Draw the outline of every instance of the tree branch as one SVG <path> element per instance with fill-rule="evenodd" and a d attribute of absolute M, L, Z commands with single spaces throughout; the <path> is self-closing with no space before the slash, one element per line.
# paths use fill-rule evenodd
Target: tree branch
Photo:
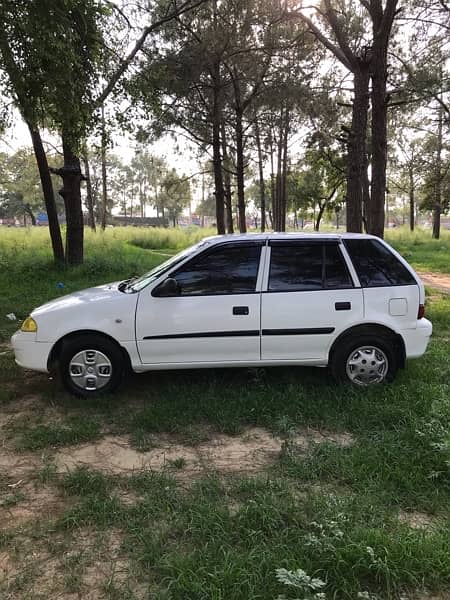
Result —
<path fill-rule="evenodd" d="M 300 12 L 294 13 L 307 25 L 310 30 L 321 43 L 330 51 L 331 51 L 342 64 L 351 71 L 353 70 L 352 64 L 350 63 L 345 54 L 341 49 L 330 41 L 311 20 L 307 16 Z"/>
<path fill-rule="evenodd" d="M 192 4 L 190 0 L 185 0 L 181 6 L 176 10 L 169 13 L 165 16 L 146 27 L 130 52 L 118 67 L 112 75 L 103 91 L 94 103 L 94 108 L 100 107 L 113 90 L 119 80 L 129 67 L 137 54 L 142 48 L 147 38 L 151 33 L 159 28 L 166 23 L 195 8 L 208 0 L 198 0 Z"/>

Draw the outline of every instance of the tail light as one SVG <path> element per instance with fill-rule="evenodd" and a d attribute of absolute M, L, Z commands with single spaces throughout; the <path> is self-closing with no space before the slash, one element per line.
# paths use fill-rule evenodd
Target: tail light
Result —
<path fill-rule="evenodd" d="M 423 304 L 419 304 L 418 314 L 417 318 L 420 319 L 422 319 L 425 315 L 425 305 Z"/>

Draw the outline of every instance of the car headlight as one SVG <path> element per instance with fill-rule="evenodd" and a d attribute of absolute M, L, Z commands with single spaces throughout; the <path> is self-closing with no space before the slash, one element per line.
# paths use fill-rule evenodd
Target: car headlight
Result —
<path fill-rule="evenodd" d="M 25 320 L 22 324 L 20 330 L 23 332 L 31 333 L 33 332 L 37 332 L 37 324 L 34 319 L 30 316 L 25 319 Z"/>

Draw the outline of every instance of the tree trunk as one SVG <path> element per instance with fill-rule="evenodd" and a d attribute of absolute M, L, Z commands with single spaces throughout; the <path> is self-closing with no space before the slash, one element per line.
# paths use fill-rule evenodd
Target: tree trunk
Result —
<path fill-rule="evenodd" d="M 434 239 L 440 239 L 440 226 L 442 202 L 442 161 L 443 131 L 443 109 L 441 105 L 438 114 L 438 127 L 437 144 L 435 166 L 434 188 L 433 193 L 433 224 L 432 235 Z"/>
<path fill-rule="evenodd" d="M 261 143 L 259 129 L 258 121 L 259 120 L 255 119 L 255 134 L 258 156 L 259 181 L 260 197 L 261 224 L 261 231 L 265 233 L 266 223 L 266 217 L 265 212 L 266 208 L 265 195 L 265 186 L 263 168 L 263 159 Z"/>
<path fill-rule="evenodd" d="M 53 187 L 48 163 L 45 151 L 42 142 L 39 130 L 35 128 L 29 123 L 27 125 L 31 136 L 35 157 L 37 162 L 49 225 L 49 230 L 53 253 L 54 261 L 60 263 L 64 262 L 65 258 L 60 226 L 58 219 Z"/>
<path fill-rule="evenodd" d="M 86 183 L 86 202 L 88 210 L 88 223 L 90 228 L 94 231 L 96 231 L 96 227 L 94 209 L 94 201 L 93 194 L 92 185 L 90 177 L 90 168 L 86 150 L 83 156 L 83 162 L 85 171 Z M 126 215 L 126 209 L 125 211 L 125 217 Z"/>
<path fill-rule="evenodd" d="M 284 138 L 283 134 L 284 130 L 283 124 L 284 108 L 281 108 L 278 131 L 277 148 L 277 168 L 275 190 L 275 204 L 273 208 L 274 218 L 274 225 L 277 232 L 282 230 L 282 226 L 281 222 L 282 218 L 282 166 L 283 158 Z"/>
<path fill-rule="evenodd" d="M 220 95 L 221 91 L 220 86 L 220 66 L 217 62 L 214 66 L 213 99 L 212 130 L 213 138 L 213 161 L 216 207 L 216 224 L 218 234 L 224 234 L 225 230 L 224 209 L 225 199 L 223 181 L 221 155 L 221 150 L 220 129 L 222 120 L 221 115 Z"/>
<path fill-rule="evenodd" d="M 280 191 L 280 231 L 286 231 L 286 220 L 287 198 L 287 177 L 288 155 L 289 118 L 290 111 L 287 108 L 285 115 L 285 120 L 283 130 L 283 144 L 282 167 Z"/>
<path fill-rule="evenodd" d="M 315 232 L 319 232 L 321 220 L 326 206 L 327 205 L 327 201 L 326 201 L 322 203 L 324 204 L 318 203 L 319 208 L 316 219 L 314 227 Z"/>
<path fill-rule="evenodd" d="M 384 234 L 384 212 L 386 189 L 387 141 L 387 113 L 388 101 L 386 88 L 387 82 L 387 53 L 392 25 L 396 10 L 397 0 L 386 0 L 384 11 L 380 2 L 371 1 L 372 8 L 371 13 L 373 28 L 373 40 L 371 64 L 371 72 L 372 88 L 371 92 L 372 112 L 372 124 L 371 128 L 372 136 L 372 179 L 370 203 L 370 209 L 368 215 L 368 233 L 382 238 Z"/>
<path fill-rule="evenodd" d="M 140 211 L 140 215 L 142 219 L 144 216 L 144 206 L 142 188 L 142 180 L 139 180 L 139 197 Z"/>
<path fill-rule="evenodd" d="M 225 205 L 225 211 L 227 232 L 233 235 L 234 231 L 232 208 L 231 176 L 230 175 L 230 163 L 227 148 L 225 124 L 222 121 L 221 128 L 221 135 L 222 149 L 224 181 Z"/>
<path fill-rule="evenodd" d="M 244 147 L 243 138 L 242 115 L 240 110 L 236 108 L 236 123 L 235 127 L 236 139 L 236 170 L 237 192 L 239 223 L 239 229 L 242 234 L 247 232 L 246 222 L 245 207 L 244 167 Z"/>
<path fill-rule="evenodd" d="M 270 145 L 270 155 L 271 175 L 270 173 L 271 181 L 271 191 L 272 211 L 269 210 L 269 214 L 271 229 L 276 231 L 276 225 L 274 216 L 276 208 L 276 182 L 274 170 L 274 153 L 273 138 L 272 127 L 270 130 L 270 137 L 269 141 Z"/>
<path fill-rule="evenodd" d="M 347 231 L 361 233 L 362 229 L 362 214 L 363 188 L 366 147 L 367 118 L 369 105 L 369 66 L 365 63 L 360 61 L 359 68 L 354 71 L 354 95 L 352 111 L 352 123 L 348 138 L 347 193 Z"/>
<path fill-rule="evenodd" d="M 36 226 L 36 219 L 34 214 L 32 211 L 31 207 L 27 202 L 24 206 L 25 214 L 28 214 L 31 220 L 31 222 L 32 226 Z M 26 221 L 25 224 L 26 226 Z"/>
<path fill-rule="evenodd" d="M 370 183 L 368 174 L 369 158 L 367 151 L 366 153 L 364 162 L 363 173 L 363 191 L 362 218 L 364 230 L 367 234 L 368 230 L 367 215 L 369 211 L 370 203 Z"/>
<path fill-rule="evenodd" d="M 63 148 L 64 166 L 54 172 L 60 175 L 63 181 L 63 186 L 59 193 L 63 197 L 64 201 L 66 216 L 66 260 L 68 264 L 73 265 L 81 264 L 83 260 L 84 225 L 83 218 L 80 187 L 83 177 L 81 171 L 79 158 L 75 155 L 71 148 L 70 143 L 62 136 Z"/>
<path fill-rule="evenodd" d="M 410 231 L 414 231 L 415 225 L 415 189 L 414 180 L 413 165 L 409 165 L 409 219 Z"/>
<path fill-rule="evenodd" d="M 104 107 L 102 104 L 101 111 L 101 160 L 102 182 L 102 204 L 101 223 L 101 227 L 104 231 L 106 227 L 107 215 L 107 183 L 106 160 L 106 134 L 104 112 Z"/>

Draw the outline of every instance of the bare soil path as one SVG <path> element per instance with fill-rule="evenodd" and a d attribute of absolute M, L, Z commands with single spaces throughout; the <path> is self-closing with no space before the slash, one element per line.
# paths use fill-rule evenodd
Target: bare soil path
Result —
<path fill-rule="evenodd" d="M 428 272 L 416 271 L 426 286 L 429 286 L 439 290 L 439 291 L 450 294 L 450 274 L 439 273 L 433 272 Z"/>

